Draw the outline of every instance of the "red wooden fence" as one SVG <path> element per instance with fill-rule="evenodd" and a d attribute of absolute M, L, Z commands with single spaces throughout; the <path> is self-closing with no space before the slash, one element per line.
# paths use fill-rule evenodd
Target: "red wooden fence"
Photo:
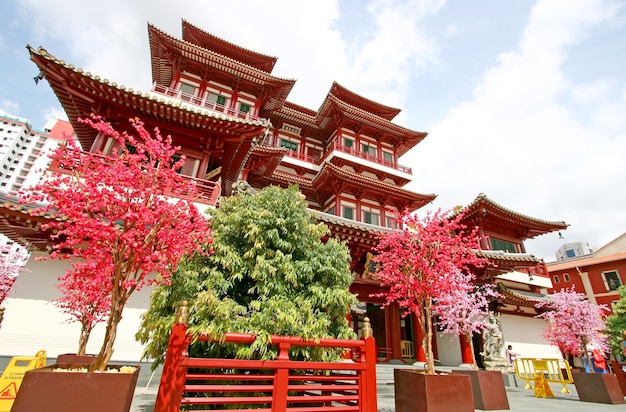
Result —
<path fill-rule="evenodd" d="M 357 340 L 321 339 L 316 341 L 286 336 L 271 336 L 271 344 L 277 346 L 279 356 L 274 360 L 256 360 L 213 358 L 190 358 L 186 352 L 192 338 L 187 333 L 187 325 L 183 323 L 173 325 L 154 411 L 159 412 L 179 412 L 182 405 L 197 405 L 210 406 L 210 410 L 233 410 L 254 409 L 270 412 L 377 412 L 376 383 L 376 350 L 374 338 L 370 336 Z M 289 354 L 291 346 L 342 348 L 353 353 L 353 359 L 345 362 L 328 362 L 294 361 L 290 359 Z M 253 334 L 227 333 L 223 342 L 234 344 L 251 344 L 256 339 Z M 199 341 L 208 341 L 207 336 L 200 336 Z"/>

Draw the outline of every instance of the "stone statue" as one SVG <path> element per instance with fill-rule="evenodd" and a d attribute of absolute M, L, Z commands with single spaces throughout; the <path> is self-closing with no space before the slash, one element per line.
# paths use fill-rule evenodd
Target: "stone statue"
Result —
<path fill-rule="evenodd" d="M 233 183 L 232 187 L 233 193 L 233 195 L 238 194 L 245 194 L 249 195 L 257 193 L 256 192 L 256 190 L 252 188 L 248 182 L 244 180 L 238 180 L 237 182 Z"/>
<path fill-rule="evenodd" d="M 489 323 L 483 331 L 483 352 L 480 352 L 484 359 L 484 366 L 486 370 L 497 370 L 506 373 L 514 373 L 514 366 L 510 363 L 501 354 L 504 344 L 503 335 L 499 316 L 491 312 L 489 313 Z"/>
<path fill-rule="evenodd" d="M 482 354 L 487 359 L 501 358 L 501 352 L 504 343 L 501 329 L 500 320 L 497 316 L 490 312 L 489 319 L 489 325 L 483 331 L 483 346 L 484 350 Z"/>

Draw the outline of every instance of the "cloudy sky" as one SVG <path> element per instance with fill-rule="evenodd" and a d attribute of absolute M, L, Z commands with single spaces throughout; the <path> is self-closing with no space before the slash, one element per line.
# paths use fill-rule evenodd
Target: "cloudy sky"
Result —
<path fill-rule="evenodd" d="M 3 0 L 0 21 L 0 112 L 29 119 L 33 127 L 40 130 L 48 117 L 65 117 L 47 82 L 34 83 L 35 65 L 29 61 L 25 45 L 42 46 L 60 59 L 110 80 L 146 92 L 152 87 L 146 24 L 150 23 L 179 38 L 183 19 L 224 39 L 255 51 L 278 57 L 274 75 L 297 80 L 288 100 L 317 110 L 334 80 L 365 97 L 403 109 L 395 122 L 411 129 L 430 132 L 427 138 L 401 159 L 401 163 L 412 167 L 415 180 L 408 188 L 417 192 L 438 194 L 437 200 L 423 210 L 468 205 L 480 192 L 510 209 L 535 218 L 569 223 L 563 239 L 553 232 L 526 243 L 528 251 L 551 262 L 562 243 L 585 241 L 600 247 L 626 231 L 626 2 L 609 0 L 475 0 L 471 1 L 419 0 L 320 0 L 305 2 L 282 0 L 213 2 L 202 0 L 110 0 L 102 3 L 89 0 Z"/>

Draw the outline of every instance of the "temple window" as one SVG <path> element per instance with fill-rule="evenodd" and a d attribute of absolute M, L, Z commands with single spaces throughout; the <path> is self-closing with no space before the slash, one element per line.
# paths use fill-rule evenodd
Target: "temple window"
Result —
<path fill-rule="evenodd" d="M 553 278 L 553 283 L 556 284 L 560 283 L 560 279 L 558 275 L 554 275 Z"/>
<path fill-rule="evenodd" d="M 354 141 L 351 139 L 344 137 L 343 141 L 343 145 L 346 147 L 352 148 L 354 145 Z"/>
<path fill-rule="evenodd" d="M 349 206 L 343 206 L 343 217 L 347 219 L 354 219 L 354 208 Z"/>
<path fill-rule="evenodd" d="M 221 95 L 211 92 L 210 91 L 207 97 L 207 101 L 213 102 L 217 105 L 224 106 L 226 105 L 226 96 Z"/>
<path fill-rule="evenodd" d="M 325 212 L 332 215 L 335 215 L 335 208 L 334 206 L 330 208 Z"/>
<path fill-rule="evenodd" d="M 387 152 L 388 151 L 383 151 L 383 158 L 385 162 L 386 163 L 393 164 L 394 162 L 394 160 L 393 153 Z"/>
<path fill-rule="evenodd" d="M 249 113 L 251 108 L 251 105 L 246 103 L 240 102 L 239 105 L 239 111 L 243 113 Z"/>
<path fill-rule="evenodd" d="M 386 219 L 386 227 L 394 229 L 398 228 L 397 218 L 394 216 L 387 216 Z"/>
<path fill-rule="evenodd" d="M 617 271 L 608 271 L 602 273 L 602 277 L 607 291 L 614 291 L 618 289 L 622 284 L 621 280 Z"/>
<path fill-rule="evenodd" d="M 196 89 L 193 85 L 182 82 L 180 84 L 180 91 L 183 93 L 190 95 L 194 95 Z"/>
<path fill-rule="evenodd" d="M 361 149 L 363 152 L 373 156 L 377 155 L 376 154 L 376 148 L 365 143 L 362 143 L 361 148 Z"/>
<path fill-rule="evenodd" d="M 363 222 L 366 223 L 374 225 L 379 225 L 379 214 L 369 211 L 364 211 L 363 214 Z"/>
<path fill-rule="evenodd" d="M 294 142 L 290 141 L 286 139 L 281 139 L 280 146 L 291 150 L 295 152 L 297 152 L 298 146 L 298 144 Z"/>
<path fill-rule="evenodd" d="M 565 273 L 564 275 L 563 273 L 564 282 L 570 282 L 570 278 L 569 274 Z"/>
<path fill-rule="evenodd" d="M 490 239 L 491 247 L 492 250 L 498 250 L 510 253 L 515 253 L 517 252 L 515 243 L 510 242 L 491 237 Z"/>

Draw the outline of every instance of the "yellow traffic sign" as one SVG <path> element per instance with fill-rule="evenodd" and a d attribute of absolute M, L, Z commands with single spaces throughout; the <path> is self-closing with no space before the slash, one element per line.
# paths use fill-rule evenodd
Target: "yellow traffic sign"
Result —
<path fill-rule="evenodd" d="M 0 379 L 0 412 L 10 412 L 20 386 L 26 371 L 46 366 L 46 351 L 42 350 L 37 352 L 36 356 L 32 357 L 13 357 L 8 364 Z"/>

